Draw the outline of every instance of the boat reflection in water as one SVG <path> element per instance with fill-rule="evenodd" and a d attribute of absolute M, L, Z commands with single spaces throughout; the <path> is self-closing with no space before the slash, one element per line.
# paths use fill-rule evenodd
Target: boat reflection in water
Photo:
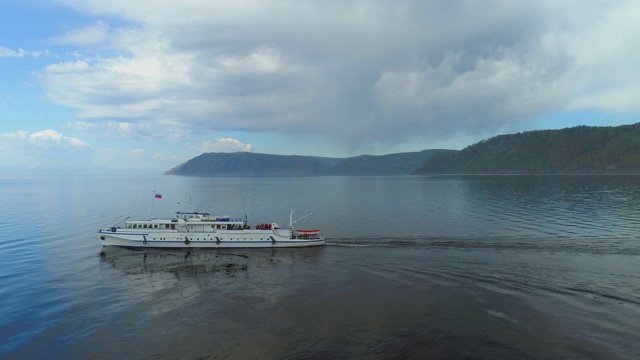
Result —
<path fill-rule="evenodd" d="M 269 268 L 276 268 L 285 263 L 297 261 L 309 261 L 316 262 L 324 247 L 309 248 L 237 249 L 200 249 L 188 250 L 174 249 L 170 250 L 162 249 L 149 249 L 139 250 L 117 247 L 103 247 L 100 253 L 101 262 L 127 275 L 173 274 L 176 278 L 185 277 L 194 277 L 205 274 L 220 274 L 232 276 L 253 270 L 263 270 Z"/>

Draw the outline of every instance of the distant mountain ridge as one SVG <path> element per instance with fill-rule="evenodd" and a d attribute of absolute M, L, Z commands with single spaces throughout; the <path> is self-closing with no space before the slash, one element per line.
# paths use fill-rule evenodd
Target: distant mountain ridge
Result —
<path fill-rule="evenodd" d="M 435 149 L 416 152 L 401 153 L 377 156 L 371 155 L 366 155 L 344 158 L 334 158 L 292 155 L 277 155 L 245 152 L 225 153 L 204 153 L 166 172 L 167 175 L 206 176 L 262 176 L 327 175 L 396 175 L 411 174 L 417 171 L 426 159 L 438 153 L 452 151 Z"/>
<path fill-rule="evenodd" d="M 497 136 L 466 147 L 462 151 L 438 154 L 426 160 L 415 174 L 561 174 L 618 173 L 640 173 L 640 124 L 611 127 L 595 127 L 581 126 L 557 130 L 542 130 Z"/>
<path fill-rule="evenodd" d="M 496 136 L 469 146 L 460 151 L 438 149 L 376 156 L 366 155 L 344 158 L 333 158 L 309 156 L 264 154 L 244 152 L 228 153 L 204 153 L 166 172 L 170 175 L 204 176 L 357 175 L 447 174 L 583 174 L 640 173 L 640 123 L 613 127 L 597 127 L 581 126 L 557 130 L 541 130 Z"/>

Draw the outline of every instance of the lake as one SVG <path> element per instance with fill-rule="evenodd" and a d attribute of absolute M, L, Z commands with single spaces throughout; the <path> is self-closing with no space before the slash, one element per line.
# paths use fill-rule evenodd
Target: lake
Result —
<path fill-rule="evenodd" d="M 196 178 L 171 176 L 1 177 L 0 182 L 0 358 L 131 359 L 166 358 L 201 359 L 450 358 L 491 359 L 506 358 L 636 359 L 640 354 L 640 176 L 465 176 Z M 149 250 L 139 251 L 102 247 L 95 231 L 122 218 L 169 217 L 177 210 L 206 211 L 216 215 L 247 216 L 250 224 L 274 221 L 286 226 L 292 209 L 296 218 L 314 212 L 298 224 L 300 228 L 321 228 L 328 238 L 324 247 L 292 249 Z M 154 188 L 164 196 L 154 201 Z"/>

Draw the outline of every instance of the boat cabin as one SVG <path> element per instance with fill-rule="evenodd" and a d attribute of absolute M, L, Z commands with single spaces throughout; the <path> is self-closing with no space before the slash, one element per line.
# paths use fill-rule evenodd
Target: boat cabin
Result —
<path fill-rule="evenodd" d="M 198 212 L 176 212 L 174 218 L 166 219 L 161 219 L 153 218 L 146 220 L 126 221 L 126 227 L 130 229 L 146 229 L 169 230 L 173 230 L 193 232 L 209 232 L 217 230 L 239 230 L 248 228 L 246 219 L 234 218 L 227 216 L 212 216 L 208 213 Z"/>

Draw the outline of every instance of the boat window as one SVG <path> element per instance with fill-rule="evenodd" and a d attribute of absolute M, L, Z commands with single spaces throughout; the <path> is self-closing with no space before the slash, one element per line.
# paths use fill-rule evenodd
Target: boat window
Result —
<path fill-rule="evenodd" d="M 158 226 L 157 223 L 156 225 L 155 223 L 154 228 L 156 228 L 157 230 Z"/>

